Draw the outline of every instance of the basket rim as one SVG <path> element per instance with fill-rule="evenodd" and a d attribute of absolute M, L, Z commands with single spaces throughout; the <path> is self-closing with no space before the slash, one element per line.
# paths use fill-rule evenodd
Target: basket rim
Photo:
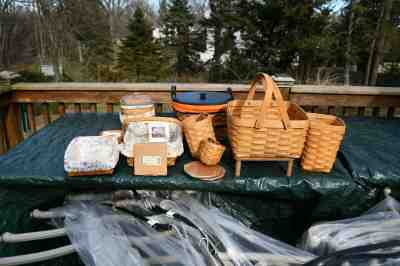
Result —
<path fill-rule="evenodd" d="M 296 104 L 291 102 L 286 102 L 290 104 L 287 105 L 288 109 L 292 106 L 300 113 L 304 116 L 304 119 L 289 120 L 289 129 L 300 129 L 309 127 L 309 120 L 305 112 L 300 106 Z M 255 122 L 258 119 L 255 117 L 251 119 L 245 119 L 238 117 L 233 116 L 228 105 L 227 114 L 227 119 L 231 121 L 227 123 L 231 123 L 236 126 L 241 126 L 250 128 L 254 128 Z M 264 120 L 262 128 L 266 128 L 283 129 L 284 125 L 282 121 L 277 119 L 272 120 Z M 236 107 L 239 105 L 232 105 Z M 252 104 L 248 106 L 253 106 Z M 258 101 L 261 102 L 263 101 Z"/>
<path fill-rule="evenodd" d="M 306 114 L 310 121 L 310 129 L 314 127 L 319 127 L 334 128 L 338 129 L 342 128 L 346 129 L 346 125 L 343 119 L 334 115 L 323 114 L 315 113 L 306 113 Z M 333 122 L 331 123 L 324 123 L 320 121 L 322 120 L 328 120 Z M 336 124 L 331 124 L 333 123 L 338 123 Z"/>
<path fill-rule="evenodd" d="M 122 123 L 125 125 L 129 125 L 130 123 L 143 122 L 165 122 L 174 123 L 182 127 L 182 122 L 176 118 L 170 117 L 161 117 L 153 116 L 155 117 L 151 117 L 133 118 L 131 119 L 127 122 Z"/>

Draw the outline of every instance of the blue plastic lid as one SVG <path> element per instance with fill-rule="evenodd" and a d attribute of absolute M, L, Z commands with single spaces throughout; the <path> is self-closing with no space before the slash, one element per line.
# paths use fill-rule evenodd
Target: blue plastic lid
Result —
<path fill-rule="evenodd" d="M 197 105 L 218 105 L 225 104 L 233 99 L 232 92 L 229 87 L 226 92 L 203 91 L 176 92 L 176 87 L 171 87 L 171 96 L 173 101 L 184 104 Z"/>

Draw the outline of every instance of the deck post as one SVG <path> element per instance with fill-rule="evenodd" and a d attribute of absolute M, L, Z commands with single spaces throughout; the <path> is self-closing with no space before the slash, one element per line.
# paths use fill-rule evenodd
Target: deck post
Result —
<path fill-rule="evenodd" d="M 14 147 L 23 140 L 23 137 L 21 127 L 20 112 L 18 104 L 14 103 L 10 103 L 6 109 L 5 116 L 5 130 L 8 147 L 8 149 L 10 149 Z"/>

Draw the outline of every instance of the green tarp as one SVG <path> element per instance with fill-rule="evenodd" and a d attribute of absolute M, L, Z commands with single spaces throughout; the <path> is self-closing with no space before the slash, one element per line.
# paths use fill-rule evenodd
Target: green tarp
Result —
<path fill-rule="evenodd" d="M 83 136 L 98 135 L 101 130 L 116 129 L 121 127 L 117 114 L 75 114 L 67 115 L 34 135 L 19 145 L 5 156 L 0 156 L 0 184 L 27 186 L 46 186 L 70 188 L 139 188 L 162 189 L 184 189 L 223 192 L 235 192 L 245 194 L 252 194 L 261 193 L 275 198 L 292 200 L 312 198 L 316 194 L 338 193 L 344 189 L 355 189 L 357 185 L 353 181 L 351 174 L 339 159 L 332 173 L 328 175 L 302 172 L 296 163 L 293 177 L 285 177 L 285 165 L 275 162 L 270 163 L 248 162 L 243 163 L 241 177 L 233 177 L 234 164 L 228 151 L 221 162 L 227 171 L 224 181 L 213 183 L 204 182 L 190 178 L 183 171 L 183 165 L 191 160 L 190 156 L 186 153 L 178 159 L 176 166 L 169 168 L 167 177 L 132 176 L 132 169 L 128 167 L 125 159 L 121 158 L 113 176 L 77 177 L 68 178 L 64 172 L 63 159 L 65 150 L 69 142 L 76 136 Z"/>
<path fill-rule="evenodd" d="M 176 166 L 169 168 L 168 177 L 152 177 L 132 176 L 132 169 L 126 165 L 126 160 L 122 157 L 113 176 L 81 177 L 67 178 L 63 168 L 63 159 L 65 148 L 74 136 L 96 135 L 103 130 L 120 128 L 118 114 L 84 114 L 68 114 L 35 134 L 8 153 L 0 157 L 0 184 L 3 188 L 1 196 L 2 208 L 0 215 L 2 221 L 0 231 L 23 232 L 38 228 L 28 216 L 29 212 L 35 208 L 53 207 L 61 203 L 64 194 L 72 190 L 96 190 L 124 188 L 138 189 L 181 190 L 197 190 L 214 192 L 205 194 L 213 203 L 239 219 L 246 224 L 271 236 L 293 244 L 308 226 L 317 221 L 343 218 L 358 215 L 376 202 L 381 195 L 381 189 L 387 185 L 393 188 L 400 187 L 400 166 L 398 154 L 400 150 L 400 120 L 386 120 L 362 118 L 346 119 L 347 134 L 333 172 L 329 174 L 317 174 L 304 172 L 296 164 L 292 178 L 285 176 L 285 165 L 278 163 L 243 163 L 242 177 L 233 177 L 233 164 L 230 153 L 225 153 L 222 164 L 228 171 L 224 182 L 208 183 L 195 180 L 183 174 L 183 165 L 191 160 L 188 153 L 179 158 Z M 1 255 L 19 252 L 20 250 L 0 249 Z M 40 187 L 40 193 L 25 193 L 20 190 L 37 191 Z"/>

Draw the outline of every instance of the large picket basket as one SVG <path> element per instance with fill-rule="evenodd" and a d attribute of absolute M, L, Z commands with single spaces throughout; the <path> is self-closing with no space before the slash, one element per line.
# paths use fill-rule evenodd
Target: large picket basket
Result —
<path fill-rule="evenodd" d="M 336 160 L 337 153 L 339 149 L 345 133 L 345 124 L 343 120 L 332 115 L 328 115 L 312 113 L 306 113 L 310 121 L 310 126 L 301 163 L 302 168 L 309 171 L 329 173 L 331 170 Z"/>
<path fill-rule="evenodd" d="M 228 133 L 234 156 L 236 160 L 256 158 L 260 159 L 265 158 L 283 157 L 286 158 L 297 158 L 301 157 L 305 142 L 309 123 L 306 113 L 298 105 L 284 101 L 279 89 L 270 76 L 260 72 L 252 83 L 246 100 L 234 100 L 229 102 L 227 107 L 228 129 Z M 265 91 L 265 95 L 263 100 L 254 100 L 257 83 L 260 83 Z"/>

